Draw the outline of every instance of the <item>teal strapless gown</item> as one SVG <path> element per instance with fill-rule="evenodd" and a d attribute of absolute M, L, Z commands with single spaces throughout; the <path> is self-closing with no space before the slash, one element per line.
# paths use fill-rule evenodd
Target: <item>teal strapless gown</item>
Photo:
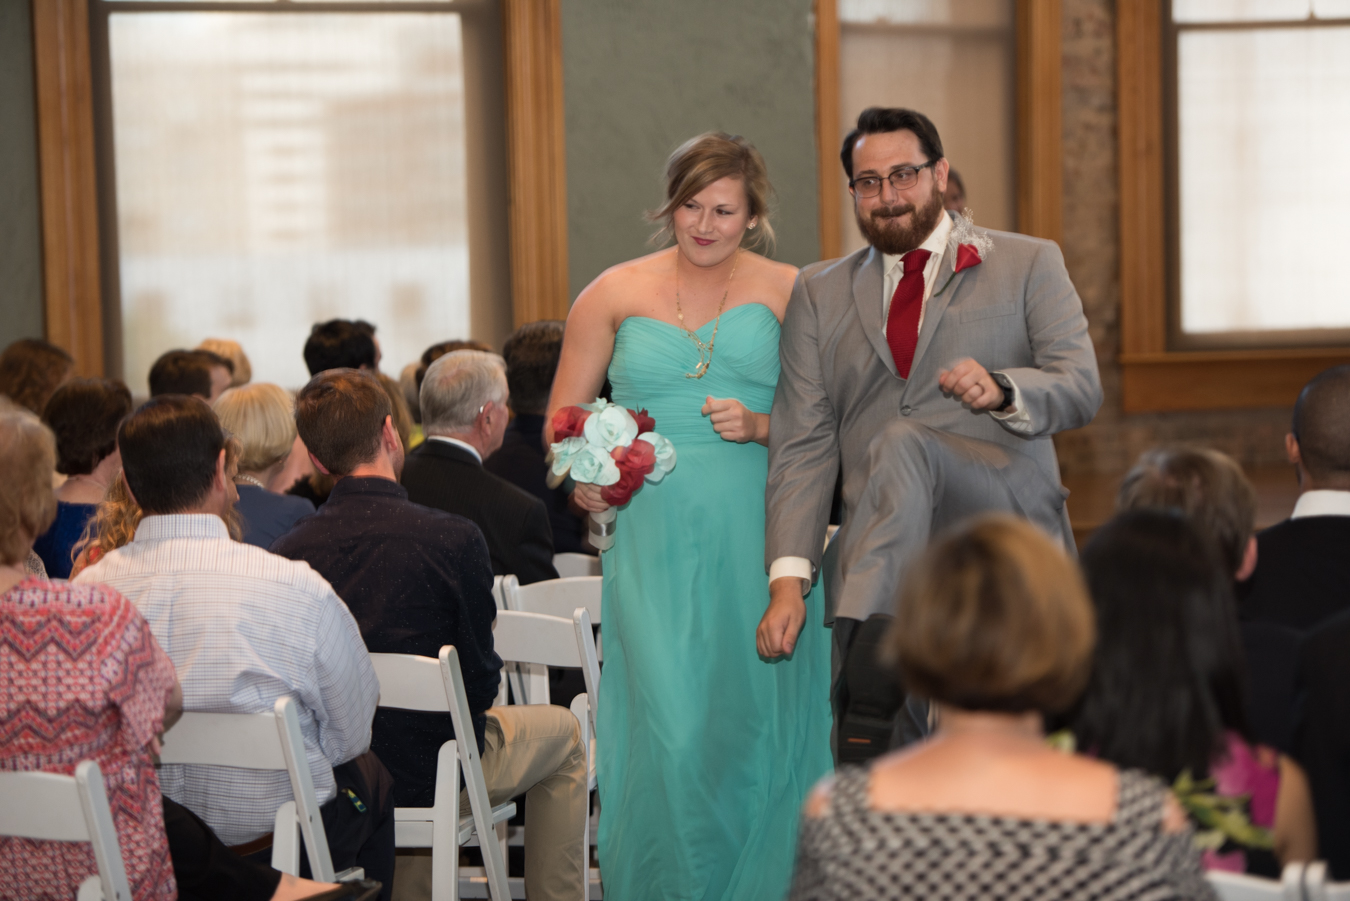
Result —
<path fill-rule="evenodd" d="M 786 895 L 793 865 L 800 806 L 813 784 L 830 769 L 830 645 L 818 591 L 809 596 L 806 625 L 792 659 L 769 662 L 758 657 L 754 636 L 768 599 L 764 560 L 766 447 L 723 441 L 700 411 L 707 396 L 737 399 L 756 412 L 769 412 L 779 374 L 779 323 L 770 308 L 756 302 L 724 312 L 710 369 L 701 380 L 684 377 L 698 365 L 698 349 L 681 329 L 652 318 L 629 317 L 618 330 L 609 375 L 615 402 L 634 409 L 646 408 L 677 451 L 677 467 L 661 483 L 644 485 L 617 517 L 614 547 L 604 553 L 602 626 L 605 657 L 598 709 L 597 774 L 602 810 L 597 838 L 606 901 L 776 899 Z M 706 342 L 713 328 L 710 322 L 698 334 Z"/>

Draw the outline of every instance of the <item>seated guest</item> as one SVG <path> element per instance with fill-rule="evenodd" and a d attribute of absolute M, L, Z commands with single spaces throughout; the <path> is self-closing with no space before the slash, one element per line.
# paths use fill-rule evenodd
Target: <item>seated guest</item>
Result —
<path fill-rule="evenodd" d="M 242 454 L 235 480 L 239 498 L 236 508 L 244 521 L 243 541 L 265 549 L 302 517 L 314 512 L 314 505 L 306 499 L 282 494 L 287 485 L 280 481 L 295 445 L 297 435 L 294 422 L 292 397 L 283 389 L 271 383 L 258 383 L 228 390 L 214 403 L 213 408 L 223 427 L 242 442 Z"/>
<path fill-rule="evenodd" d="M 387 901 L 393 862 L 393 805 L 389 775 L 368 750 L 379 685 L 354 618 L 329 584 L 309 567 L 231 540 L 223 519 L 237 498 L 227 460 L 227 437 L 208 406 L 195 398 L 171 395 L 147 401 L 122 424 L 118 436 L 127 488 L 144 513 L 131 543 L 110 552 L 76 576 L 76 583 L 107 583 L 134 602 L 177 667 L 187 710 L 247 713 L 269 712 L 281 695 L 298 701 L 301 730 L 334 866 L 339 870 L 355 865 L 383 884 Z M 161 767 L 163 793 L 199 814 L 228 845 L 255 845 L 270 834 L 276 808 L 292 796 L 286 773 L 178 765 Z"/>
<path fill-rule="evenodd" d="M 421 425 L 421 415 L 418 394 L 419 386 L 417 380 L 417 372 L 420 365 L 420 361 L 415 361 L 408 364 L 401 370 L 398 381 L 401 393 L 414 425 L 411 431 L 408 450 L 425 440 Z"/>
<path fill-rule="evenodd" d="M 112 483 L 120 477 L 121 461 L 116 444 L 117 429 L 122 419 L 130 413 L 132 406 L 130 392 L 122 382 L 103 379 L 75 379 L 57 389 L 45 408 L 43 419 L 56 436 L 57 452 L 56 471 L 68 477 L 56 492 L 58 503 L 56 520 L 34 545 L 34 550 L 43 561 L 46 572 L 52 578 L 70 578 L 75 546 L 84 533 L 87 524 Z"/>
<path fill-rule="evenodd" d="M 984 517 L 936 541 L 907 575 L 887 644 L 906 687 L 940 706 L 934 735 L 862 767 L 846 766 L 820 784 L 806 802 L 791 899 L 934 899 L 1033 896 L 1039 899 L 1211 897 L 1181 811 L 1163 784 L 1148 775 L 1051 748 L 1043 735 L 1043 719 L 1072 705 L 1088 680 L 1094 636 L 1093 613 L 1079 571 L 1056 544 L 1027 523 L 1004 517 Z"/>
<path fill-rule="evenodd" d="M 1307 779 L 1294 761 L 1251 739 L 1244 706 L 1243 656 L 1227 560 L 1222 562 L 1212 541 L 1175 512 L 1143 509 L 1124 512 L 1096 532 L 1081 554 L 1097 616 L 1098 640 L 1089 687 L 1069 721 L 1079 746 L 1118 766 L 1139 768 L 1171 783 L 1198 829 L 1207 867 L 1277 877 L 1284 863 L 1315 859 L 1317 844 Z"/>
<path fill-rule="evenodd" d="M 1124 479 L 1117 499 L 1120 510 L 1149 509 L 1180 512 L 1215 548 L 1226 572 L 1239 581 L 1249 576 L 1258 563 L 1258 544 L 1254 536 L 1256 492 L 1235 461 L 1219 452 L 1208 448 L 1176 447 L 1148 450 Z M 1300 632 L 1272 622 L 1244 622 L 1240 627 L 1246 665 L 1247 722 L 1253 738 L 1286 753 L 1291 749 L 1290 712 L 1294 707 L 1295 672 Z"/>
<path fill-rule="evenodd" d="M 492 629 L 495 611 L 488 551 L 480 532 L 468 519 L 412 503 L 396 480 L 404 459 L 386 395 L 368 374 L 339 369 L 316 376 L 297 396 L 296 415 L 300 435 L 319 466 L 338 477 L 327 504 L 273 544 L 273 553 L 306 562 L 334 585 L 356 617 L 370 652 L 437 656 L 443 644 L 457 647 L 489 798 L 496 805 L 524 792 L 527 810 L 525 888 L 530 899 L 581 898 L 584 889 L 585 861 L 581 826 L 587 814 L 587 765 L 575 718 L 563 708 L 543 705 L 490 707 L 499 687 L 501 660 L 493 650 Z M 382 709 L 376 715 L 373 746 L 394 772 L 402 806 L 432 806 L 439 747 L 455 736 L 449 715 Z"/>
<path fill-rule="evenodd" d="M 249 359 L 238 342 L 230 339 L 208 338 L 202 341 L 196 349 L 208 352 L 228 361 L 232 379 L 227 387 L 237 387 L 250 383 L 252 374 Z"/>
<path fill-rule="evenodd" d="M 413 502 L 465 516 L 483 531 L 491 557 L 494 574 L 514 574 L 522 585 L 558 577 L 552 562 L 554 547 L 545 503 L 484 468 L 484 461 L 501 446 L 510 415 L 506 405 L 508 390 L 501 356 L 474 350 L 459 350 L 439 358 L 428 368 L 419 397 L 427 440 L 408 456 L 401 480 Z"/>
<path fill-rule="evenodd" d="M 40 416 L 48 400 L 58 387 L 71 377 L 74 371 L 73 360 L 66 351 L 40 339 L 20 339 L 7 346 L 0 358 L 0 394 Z"/>
<path fill-rule="evenodd" d="M 1295 468 L 1301 493 L 1290 518 L 1261 532 L 1257 537 L 1259 553 L 1254 571 L 1238 588 L 1239 608 L 1244 619 L 1276 623 L 1305 631 L 1350 606 L 1350 500 L 1350 364 L 1324 370 L 1302 389 L 1295 406 L 1291 431 L 1286 437 L 1287 456 Z"/>
<path fill-rule="evenodd" d="M 198 817 L 160 794 L 152 753 L 158 752 L 157 736 L 175 721 L 183 701 L 174 668 L 136 606 L 108 586 L 53 583 L 24 573 L 13 561 L 55 510 L 49 475 L 55 457 L 53 436 L 30 415 L 4 410 L 0 412 L 0 467 L 8 476 L 0 486 L 0 669 L 8 677 L 0 717 L 0 771 L 43 771 L 71 775 L 79 761 L 92 758 L 99 764 L 133 898 L 174 898 L 185 899 L 356 901 L 374 898 L 379 886 L 369 882 L 343 887 L 303 880 L 233 855 Z M 73 897 L 81 881 L 97 872 L 91 845 L 0 838 L 0 881 L 6 898 Z M 39 650 L 33 636 L 99 635 L 99 641 L 48 642 Z"/>
<path fill-rule="evenodd" d="M 414 426 L 414 422 L 410 411 L 403 397 L 403 390 L 400 382 L 381 372 L 376 372 L 377 379 L 388 397 L 390 402 L 394 426 L 406 453 L 412 446 L 411 442 Z"/>
<path fill-rule="evenodd" d="M 1314 804 L 1319 857 L 1327 861 L 1332 878 L 1350 881 L 1350 610 L 1330 618 L 1309 633 L 1300 647 L 1298 666 L 1299 704 L 1295 712 L 1293 730 L 1293 754 L 1307 772 Z"/>
<path fill-rule="evenodd" d="M 310 374 L 314 375 L 330 369 L 345 368 L 377 370 L 380 358 L 380 352 L 373 325 L 363 320 L 351 320 L 335 319 L 314 325 L 303 349 L 303 355 Z"/>
<path fill-rule="evenodd" d="M 542 321 L 524 325 L 508 338 L 503 349 L 511 405 L 515 416 L 507 427 L 501 447 L 484 462 L 485 470 L 540 498 L 548 511 L 555 552 L 594 552 L 583 543 L 586 532 L 585 516 L 574 513 L 568 506 L 569 492 L 565 485 L 552 489 L 545 483 L 548 472 L 543 434 L 546 409 L 561 350 L 564 323 L 560 321 Z"/>
<path fill-rule="evenodd" d="M 211 404 L 228 386 L 232 377 L 228 363 L 225 359 L 206 351 L 173 350 L 161 355 L 152 366 L 149 376 L 149 389 L 152 397 L 170 394 L 197 396 Z"/>
<path fill-rule="evenodd" d="M 6 688 L 0 695 L 0 771 L 42 770 L 71 776 L 81 759 L 94 759 L 102 771 L 130 887 L 136 899 L 176 897 L 150 745 L 164 726 L 166 707 L 177 689 L 174 668 L 136 608 L 117 591 L 101 584 L 56 584 L 29 576 L 20 568 L 35 537 L 45 531 L 57 512 L 50 475 L 56 457 L 54 436 L 33 415 L 12 409 L 0 413 L 0 494 L 0 666 Z M 0 837 L 0 895 L 23 898 L 73 898 L 82 879 L 97 872 L 91 845 Z"/>

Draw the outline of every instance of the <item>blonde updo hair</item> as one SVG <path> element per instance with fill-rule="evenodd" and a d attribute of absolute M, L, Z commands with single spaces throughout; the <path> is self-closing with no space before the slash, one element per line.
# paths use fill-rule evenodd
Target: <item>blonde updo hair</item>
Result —
<path fill-rule="evenodd" d="M 52 487 L 52 474 L 57 460 L 54 434 L 31 412 L 0 398 L 0 471 L 5 475 L 0 481 L 0 564 L 15 565 L 24 561 L 35 539 L 46 532 L 56 516 L 57 502 Z"/>
<path fill-rule="evenodd" d="M 772 251 L 775 237 L 769 218 L 768 201 L 773 193 L 763 158 L 756 148 L 742 137 L 719 132 L 709 132 L 690 139 L 676 149 L 668 159 L 665 172 L 666 200 L 659 208 L 647 214 L 648 221 L 662 224 L 651 240 L 653 244 L 663 245 L 672 238 L 674 212 L 690 199 L 718 180 L 729 177 L 741 180 L 749 207 L 749 218 L 758 218 L 757 228 L 745 230 L 741 244 L 748 249 Z"/>
<path fill-rule="evenodd" d="M 290 394 L 278 385 L 267 383 L 256 383 L 228 389 L 216 401 L 213 407 L 222 427 L 241 441 L 242 449 L 239 467 L 242 472 L 261 472 L 286 459 L 292 448 L 297 432 L 294 417 L 294 403 Z"/>
<path fill-rule="evenodd" d="M 230 361 L 232 365 L 232 375 L 230 387 L 236 387 L 249 383 L 251 379 L 251 365 L 247 356 L 238 342 L 229 339 L 207 338 L 201 342 L 197 349 L 208 351 Z"/>

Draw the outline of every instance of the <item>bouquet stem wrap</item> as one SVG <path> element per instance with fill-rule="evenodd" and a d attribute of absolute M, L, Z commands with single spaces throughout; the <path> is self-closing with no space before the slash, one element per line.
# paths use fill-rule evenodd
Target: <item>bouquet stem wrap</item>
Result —
<path fill-rule="evenodd" d="M 617 508 L 610 507 L 600 512 L 589 514 L 589 541 L 599 551 L 606 551 L 613 547 L 615 527 L 617 516 Z"/>

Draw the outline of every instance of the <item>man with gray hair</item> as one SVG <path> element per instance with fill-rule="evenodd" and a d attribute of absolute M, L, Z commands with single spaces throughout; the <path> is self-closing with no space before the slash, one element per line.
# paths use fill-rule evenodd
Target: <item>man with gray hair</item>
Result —
<path fill-rule="evenodd" d="M 501 446 L 510 417 L 504 359 L 496 354 L 473 350 L 458 350 L 436 359 L 426 371 L 419 397 L 426 440 L 407 457 L 401 480 L 413 502 L 463 516 L 477 524 L 487 541 L 494 575 L 514 574 L 522 585 L 559 577 L 553 565 L 552 534 L 544 502 L 483 468 L 483 461 Z"/>

